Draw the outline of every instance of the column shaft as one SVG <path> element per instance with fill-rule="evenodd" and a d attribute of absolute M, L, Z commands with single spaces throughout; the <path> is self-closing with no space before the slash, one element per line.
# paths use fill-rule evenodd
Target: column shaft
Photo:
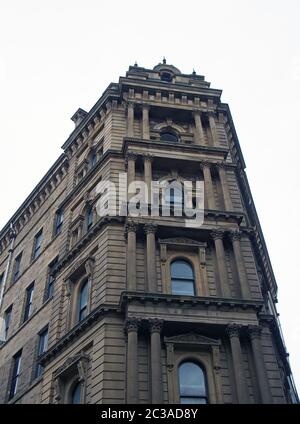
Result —
<path fill-rule="evenodd" d="M 138 403 L 138 370 L 137 366 L 138 360 L 138 331 L 137 322 L 133 320 L 130 320 L 126 323 L 127 327 L 127 333 L 128 337 L 127 344 L 127 403 Z"/>
<path fill-rule="evenodd" d="M 150 204 L 151 202 L 151 191 L 152 173 L 152 157 L 150 156 L 145 156 L 144 159 L 144 180 L 147 186 L 148 192 L 148 199 L 147 203 Z"/>
<path fill-rule="evenodd" d="M 195 143 L 200 145 L 204 145 L 204 135 L 203 128 L 202 124 L 200 111 L 196 111 L 194 112 L 195 130 Z"/>
<path fill-rule="evenodd" d="M 219 145 L 218 140 L 217 131 L 214 114 L 213 113 L 209 113 L 209 122 L 212 138 L 213 146 L 217 146 L 216 147 Z"/>
<path fill-rule="evenodd" d="M 219 176 L 221 184 L 224 202 L 224 206 L 226 211 L 232 211 L 233 209 L 231 198 L 228 185 L 227 179 L 226 172 L 223 166 L 220 164 L 218 167 Z"/>
<path fill-rule="evenodd" d="M 162 325 L 162 321 L 154 319 L 153 321 L 150 321 L 151 341 L 151 380 L 152 404 L 158 404 L 163 402 L 162 377 L 161 349 L 160 333 Z"/>
<path fill-rule="evenodd" d="M 220 230 L 216 230 L 212 232 L 212 237 L 214 240 L 216 253 L 218 270 L 221 288 L 222 296 L 226 298 L 231 298 L 231 292 L 229 284 L 225 253 L 223 242 L 224 231 Z"/>
<path fill-rule="evenodd" d="M 127 112 L 127 136 L 129 137 L 133 137 L 134 135 L 134 107 L 133 103 L 128 103 Z"/>
<path fill-rule="evenodd" d="M 149 107 L 148 105 L 144 105 L 142 111 L 142 135 L 143 139 L 147 139 L 148 140 L 150 139 L 149 126 Z"/>
<path fill-rule="evenodd" d="M 228 325 L 227 331 L 229 335 L 231 348 L 233 367 L 236 386 L 236 390 L 237 398 L 239 404 L 245 404 L 249 403 L 249 395 L 247 383 L 243 364 L 243 360 L 240 342 L 239 335 L 239 330 L 238 326 L 234 325 Z"/>
<path fill-rule="evenodd" d="M 271 394 L 264 361 L 261 343 L 261 329 L 257 326 L 249 326 L 249 332 L 251 343 L 254 360 L 255 367 L 257 379 L 258 381 L 261 398 L 262 403 L 267 404 L 272 403 L 272 398 Z"/>
<path fill-rule="evenodd" d="M 216 208 L 215 200 L 214 196 L 212 179 L 211 174 L 210 168 L 210 164 L 206 163 L 202 163 L 201 166 L 203 172 L 204 180 L 204 185 L 206 202 L 208 209 L 212 209 L 215 210 Z"/>
<path fill-rule="evenodd" d="M 241 292 L 242 298 L 246 299 L 250 299 L 251 295 L 248 282 L 245 266 L 241 250 L 240 241 L 240 233 L 237 231 L 233 231 L 230 235 L 233 247 L 236 265 L 238 274 Z"/>
<path fill-rule="evenodd" d="M 156 244 L 155 235 L 156 227 L 150 223 L 145 226 L 146 235 L 147 253 L 147 271 L 148 291 L 152 293 L 157 292 L 157 286 L 156 263 Z"/>
<path fill-rule="evenodd" d="M 131 291 L 135 291 L 136 289 L 136 228 L 134 224 L 132 223 L 128 223 L 127 226 L 127 290 Z"/>

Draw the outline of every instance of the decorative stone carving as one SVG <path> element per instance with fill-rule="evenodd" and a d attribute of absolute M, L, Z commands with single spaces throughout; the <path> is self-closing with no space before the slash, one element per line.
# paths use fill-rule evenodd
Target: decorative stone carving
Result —
<path fill-rule="evenodd" d="M 241 232 L 237 230 L 234 230 L 229 232 L 229 237 L 231 241 L 239 241 L 241 238 Z"/>
<path fill-rule="evenodd" d="M 223 229 L 216 229 L 211 231 L 211 236 L 213 239 L 214 240 L 223 239 L 225 232 Z"/>
<path fill-rule="evenodd" d="M 140 319 L 133 317 L 132 318 L 128 318 L 125 323 L 125 331 L 128 333 L 132 331 L 133 331 L 137 332 L 140 324 Z"/>
<path fill-rule="evenodd" d="M 250 339 L 260 338 L 262 329 L 260 326 L 250 325 L 249 324 L 247 331 L 248 329 L 248 332 Z"/>
<path fill-rule="evenodd" d="M 226 332 L 229 336 L 230 338 L 233 337 L 239 337 L 240 329 L 241 331 L 241 326 L 237 324 L 233 323 L 234 324 L 229 324 L 226 328 Z"/>
<path fill-rule="evenodd" d="M 162 329 L 163 325 L 163 320 L 155 318 L 148 320 L 150 331 L 151 333 L 155 332 L 159 332 L 160 333 Z"/>
<path fill-rule="evenodd" d="M 157 229 L 157 225 L 152 223 L 147 223 L 149 224 L 145 224 L 144 229 L 146 234 L 151 233 L 156 233 Z"/>

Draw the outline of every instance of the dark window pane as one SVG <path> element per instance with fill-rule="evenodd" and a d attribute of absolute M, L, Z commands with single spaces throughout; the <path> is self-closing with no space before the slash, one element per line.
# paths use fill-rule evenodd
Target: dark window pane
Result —
<path fill-rule="evenodd" d="M 34 288 L 34 284 L 33 284 L 27 288 L 26 291 L 25 307 L 24 312 L 24 322 L 28 319 L 31 313 L 32 303 Z"/>
<path fill-rule="evenodd" d="M 42 231 L 40 231 L 35 237 L 34 247 L 33 254 L 33 259 L 36 259 L 39 255 L 41 251 L 41 247 L 43 235 Z"/>
<path fill-rule="evenodd" d="M 20 373 L 21 371 L 21 359 L 22 351 L 19 351 L 13 358 L 13 367 L 11 383 L 10 387 L 9 398 L 10 399 L 14 397 L 17 391 Z"/>
<path fill-rule="evenodd" d="M 194 275 L 193 270 L 191 266 L 188 262 L 181 260 L 180 260 L 173 262 L 171 265 L 171 272 L 172 278 L 181 279 L 187 279 L 194 280 Z"/>
<path fill-rule="evenodd" d="M 195 363 L 191 362 L 183 362 L 179 367 L 179 377 L 180 397 L 181 403 L 207 403 L 207 397 L 206 390 L 205 377 L 203 371 L 201 367 Z"/>
<path fill-rule="evenodd" d="M 169 132 L 164 132 L 162 133 L 161 134 L 160 139 L 163 141 L 174 142 L 178 142 L 178 138 L 176 134 Z"/>
<path fill-rule="evenodd" d="M 177 280 L 172 279 L 172 294 L 177 295 L 187 295 L 193 296 L 195 295 L 194 290 L 194 283 L 193 281 Z"/>
<path fill-rule="evenodd" d="M 43 332 L 39 334 L 38 350 L 37 354 L 38 358 L 47 350 L 48 340 L 48 328 L 43 331 Z M 38 363 L 37 365 L 36 372 L 36 377 L 40 376 L 41 375 L 43 371 L 43 367 L 42 365 Z"/>
<path fill-rule="evenodd" d="M 45 296 L 45 300 L 46 300 L 53 296 L 54 289 L 55 277 L 53 274 L 54 269 L 58 262 L 58 257 L 57 257 L 49 264 L 48 269 L 48 273 L 46 291 Z"/>
<path fill-rule="evenodd" d="M 80 404 L 81 402 L 81 384 L 79 383 L 77 383 L 75 387 L 73 389 L 71 397 L 71 403 L 74 404 Z"/>
<path fill-rule="evenodd" d="M 5 340 L 7 339 L 8 335 L 9 328 L 11 320 L 12 308 L 12 306 L 10 306 L 5 312 Z"/>
<path fill-rule="evenodd" d="M 63 223 L 63 211 L 61 210 L 56 213 L 55 226 L 55 235 L 59 234 L 61 230 Z"/>
<path fill-rule="evenodd" d="M 83 320 L 87 315 L 88 295 L 88 281 L 86 281 L 82 286 L 80 290 L 78 302 L 78 320 L 79 322 Z"/>
<path fill-rule="evenodd" d="M 93 225 L 93 208 L 91 207 L 89 207 L 87 211 L 86 220 L 87 232 Z"/>
<path fill-rule="evenodd" d="M 15 259 L 13 275 L 13 282 L 15 282 L 17 280 L 21 273 L 21 267 L 22 253 L 20 253 Z"/>

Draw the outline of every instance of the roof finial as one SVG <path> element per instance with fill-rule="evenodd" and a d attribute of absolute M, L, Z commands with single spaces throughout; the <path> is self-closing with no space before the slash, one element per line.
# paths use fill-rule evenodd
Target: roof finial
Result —
<path fill-rule="evenodd" d="M 195 75 L 196 75 L 196 72 L 194 68 L 193 67 L 193 71 L 192 74 Z"/>
<path fill-rule="evenodd" d="M 138 66 L 137 61 L 135 61 L 134 66 L 137 67 Z"/>
<path fill-rule="evenodd" d="M 164 55 L 163 60 L 163 64 L 166 64 L 166 59 Z"/>

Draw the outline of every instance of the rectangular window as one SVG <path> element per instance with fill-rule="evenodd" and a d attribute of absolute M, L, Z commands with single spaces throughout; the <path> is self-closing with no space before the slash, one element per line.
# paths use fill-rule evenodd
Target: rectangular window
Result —
<path fill-rule="evenodd" d="M 37 361 L 36 372 L 36 378 L 40 376 L 42 374 L 43 370 L 43 366 L 39 363 L 39 359 L 42 355 L 47 349 L 48 341 L 48 327 L 39 333 L 38 338 L 39 336 L 38 343 Z"/>
<path fill-rule="evenodd" d="M 63 212 L 62 210 L 58 210 L 55 217 L 55 224 L 54 235 L 58 235 L 61 231 L 63 223 Z"/>
<path fill-rule="evenodd" d="M 40 255 L 41 251 L 41 247 L 43 236 L 43 232 L 41 229 L 38 234 L 35 237 L 34 241 L 33 256 L 33 260 L 37 258 Z"/>
<path fill-rule="evenodd" d="M 5 311 L 4 315 L 5 327 L 5 340 L 7 340 L 8 336 L 9 328 L 11 320 L 12 309 L 12 305 Z"/>
<path fill-rule="evenodd" d="M 1 274 L 0 275 L 0 289 L 1 291 L 1 287 L 4 277 L 4 273 L 3 273 Z"/>
<path fill-rule="evenodd" d="M 34 288 L 34 281 L 26 290 L 26 295 L 25 302 L 24 315 L 23 322 L 27 321 L 31 314 L 32 308 L 32 304 Z"/>
<path fill-rule="evenodd" d="M 21 350 L 16 354 L 14 355 L 13 360 L 13 365 L 11 381 L 9 395 L 9 400 L 13 398 L 16 395 L 18 387 L 19 380 L 21 372 L 21 364 L 22 350 Z"/>
<path fill-rule="evenodd" d="M 48 299 L 53 296 L 54 290 L 55 276 L 53 275 L 53 271 L 55 267 L 58 262 L 58 255 L 48 266 L 48 272 L 46 289 L 45 294 L 45 301 Z"/>
<path fill-rule="evenodd" d="M 13 276 L 12 281 L 14 284 L 19 277 L 21 273 L 21 268 L 22 252 L 15 258 L 13 270 Z"/>

